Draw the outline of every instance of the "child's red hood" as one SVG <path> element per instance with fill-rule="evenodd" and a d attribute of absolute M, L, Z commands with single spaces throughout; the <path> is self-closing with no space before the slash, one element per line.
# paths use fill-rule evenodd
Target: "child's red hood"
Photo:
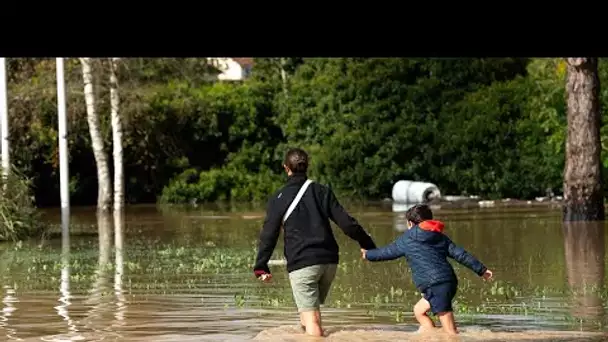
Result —
<path fill-rule="evenodd" d="M 428 220 L 420 222 L 418 226 L 422 229 L 428 231 L 443 233 L 444 227 L 444 223 L 440 221 L 436 220 Z"/>

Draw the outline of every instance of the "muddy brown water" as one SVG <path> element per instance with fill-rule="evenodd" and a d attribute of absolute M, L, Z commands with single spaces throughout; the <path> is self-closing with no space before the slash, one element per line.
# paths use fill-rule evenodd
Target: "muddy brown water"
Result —
<path fill-rule="evenodd" d="M 284 265 L 271 266 L 275 277 L 271 284 L 262 284 L 253 278 L 251 268 L 264 212 L 254 208 L 237 209 L 215 208 L 188 210 L 130 207 L 124 217 L 95 217 L 94 211 L 84 208 L 73 208 L 71 218 L 69 239 L 56 234 L 44 242 L 34 241 L 21 244 L 0 243 L 0 293 L 2 300 L 0 316 L 0 340 L 43 341 L 236 341 L 248 340 L 307 341 L 296 325 L 297 318 Z M 455 304 L 462 341 L 480 341 L 487 340 L 608 341 L 605 311 L 608 299 L 605 287 L 606 244 L 604 224 L 562 225 L 558 209 L 536 208 L 504 208 L 437 210 L 436 217 L 446 222 L 446 233 L 494 270 L 495 282 L 485 283 L 459 264 L 454 264 L 461 280 Z M 341 247 L 340 269 L 322 315 L 329 341 L 450 340 L 439 332 L 417 335 L 411 307 L 421 297 L 415 291 L 404 260 L 372 264 L 361 261 L 358 246 L 336 228 L 336 236 Z M 393 213 L 390 205 L 348 206 L 380 246 L 398 237 L 405 224 L 402 214 Z M 49 210 L 45 218 L 56 233 L 60 232 L 58 210 Z M 273 259 L 281 259 L 283 244 L 279 241 Z"/>

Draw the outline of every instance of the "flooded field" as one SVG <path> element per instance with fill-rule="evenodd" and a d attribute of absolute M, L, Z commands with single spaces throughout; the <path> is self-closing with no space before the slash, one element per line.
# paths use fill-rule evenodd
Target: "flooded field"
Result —
<path fill-rule="evenodd" d="M 69 239 L 61 237 L 58 210 L 50 211 L 46 218 L 55 231 L 47 240 L 20 244 L 0 244 L 0 295 L 2 299 L 0 318 L 0 340 L 43 341 L 181 341 L 303 340 L 297 326 L 297 316 L 284 266 L 272 266 L 274 280 L 270 285 L 255 281 L 251 269 L 264 212 L 260 210 L 194 210 L 158 209 L 154 207 L 128 208 L 124 218 L 96 218 L 93 211 L 75 208 L 72 212 Z M 545 208 L 436 210 L 437 218 L 446 221 L 446 232 L 455 242 L 464 246 L 494 270 L 495 282 L 485 283 L 468 270 L 454 263 L 461 284 L 456 299 L 457 321 L 462 331 L 461 340 L 574 340 L 605 341 L 608 293 L 603 286 L 606 263 L 605 224 L 563 226 L 559 210 Z M 373 264 L 361 261 L 358 245 L 336 228 L 335 233 L 341 248 L 341 261 L 338 274 L 322 316 L 331 340 L 355 341 L 412 340 L 443 340 L 441 334 L 430 337 L 413 333 L 417 328 L 411 309 L 420 296 L 414 289 L 404 260 Z M 401 215 L 393 213 L 390 205 L 348 206 L 380 246 L 392 241 L 405 224 Z M 282 247 L 280 240 L 273 259 L 282 259 Z"/>

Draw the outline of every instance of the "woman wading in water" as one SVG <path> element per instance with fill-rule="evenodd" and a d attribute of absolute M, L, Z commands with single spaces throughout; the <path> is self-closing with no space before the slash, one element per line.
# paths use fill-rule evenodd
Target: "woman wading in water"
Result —
<path fill-rule="evenodd" d="M 338 201 L 331 189 L 308 179 L 307 172 L 309 161 L 307 153 L 303 149 L 295 148 L 287 152 L 283 166 L 288 176 L 286 184 L 271 197 L 267 205 L 267 211 L 259 242 L 257 258 L 254 268 L 254 275 L 266 283 L 273 278 L 267 264 L 276 246 L 281 227 L 284 227 L 284 252 L 287 262 L 287 268 L 294 299 L 300 315 L 300 322 L 308 335 L 322 336 L 320 305 L 324 303 L 336 274 L 339 257 L 339 248 L 332 231 L 330 220 L 336 223 L 349 237 L 358 242 L 362 249 L 375 249 L 376 245 L 372 239 L 356 220 L 348 214 Z"/>

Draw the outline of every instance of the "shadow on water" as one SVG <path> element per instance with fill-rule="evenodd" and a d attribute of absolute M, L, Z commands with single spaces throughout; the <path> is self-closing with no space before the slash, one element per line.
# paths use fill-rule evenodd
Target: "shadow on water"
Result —
<path fill-rule="evenodd" d="M 605 277 L 605 236 L 606 224 L 602 222 L 592 222 L 588 223 L 563 223 L 564 246 L 568 283 L 572 291 L 571 308 L 573 317 L 579 319 L 581 323 L 605 326 L 605 314 L 604 301 L 600 295 L 605 289 L 604 281 Z"/>

